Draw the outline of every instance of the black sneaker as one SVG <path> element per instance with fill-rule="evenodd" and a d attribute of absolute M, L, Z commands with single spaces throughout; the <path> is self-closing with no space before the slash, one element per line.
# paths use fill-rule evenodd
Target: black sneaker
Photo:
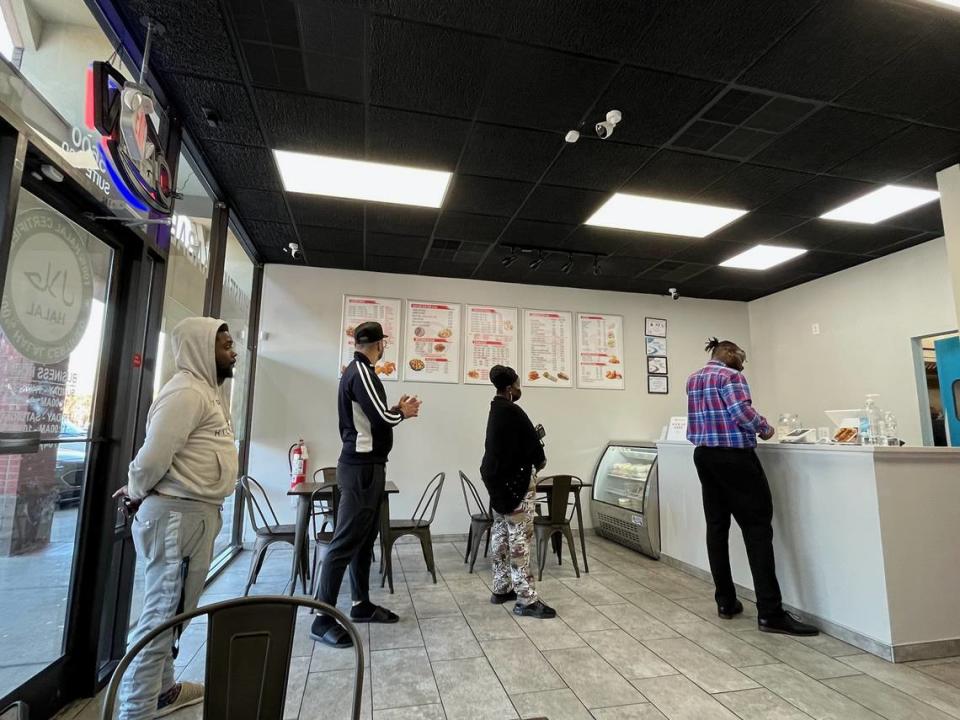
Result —
<path fill-rule="evenodd" d="M 723 619 L 732 619 L 736 616 L 742 614 L 744 610 L 742 603 L 738 600 L 736 600 L 733 605 L 727 606 L 718 605 L 718 616 Z"/>
<path fill-rule="evenodd" d="M 545 604 L 540 599 L 529 605 L 522 605 L 518 603 L 514 606 L 513 613 L 518 616 L 522 616 L 533 617 L 541 619 L 550 619 L 555 618 L 557 614 L 555 610 Z"/>
<path fill-rule="evenodd" d="M 819 630 L 814 626 L 801 622 L 798 618 L 784 611 L 781 615 L 767 618 L 758 618 L 758 629 L 763 632 L 799 636 L 815 636 L 819 635 Z"/>
<path fill-rule="evenodd" d="M 493 593 L 490 599 L 491 604 L 505 604 L 505 603 L 518 600 L 515 590 L 511 590 L 501 594 Z"/>

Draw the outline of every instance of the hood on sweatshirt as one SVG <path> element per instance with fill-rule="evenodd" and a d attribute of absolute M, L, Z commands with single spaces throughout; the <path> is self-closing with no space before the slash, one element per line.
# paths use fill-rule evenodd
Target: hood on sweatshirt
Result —
<path fill-rule="evenodd" d="M 176 366 L 179 371 L 185 372 L 210 385 L 213 390 L 220 391 L 216 362 L 216 337 L 219 329 L 226 324 L 223 320 L 206 317 L 190 317 L 179 323 L 172 331 L 172 345 Z"/>

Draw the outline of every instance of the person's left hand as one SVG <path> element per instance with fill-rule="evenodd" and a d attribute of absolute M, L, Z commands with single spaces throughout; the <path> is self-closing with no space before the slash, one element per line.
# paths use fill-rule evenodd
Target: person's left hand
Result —
<path fill-rule="evenodd" d="M 772 439 L 775 434 L 775 431 L 773 427 L 768 426 L 767 428 L 759 433 L 760 438 L 765 441 Z"/>

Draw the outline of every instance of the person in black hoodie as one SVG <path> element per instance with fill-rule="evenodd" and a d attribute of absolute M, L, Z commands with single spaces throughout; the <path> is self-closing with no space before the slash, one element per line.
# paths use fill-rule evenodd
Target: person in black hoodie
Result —
<path fill-rule="evenodd" d="M 545 466 L 546 460 L 539 433 L 523 410 L 516 404 L 522 393 L 517 373 L 510 367 L 496 365 L 490 371 L 490 379 L 497 391 L 490 408 L 486 433 L 485 451 L 481 467 L 481 476 L 489 494 L 493 513 L 492 543 L 494 586 L 491 602 L 497 604 L 515 601 L 514 615 L 553 619 L 557 613 L 539 599 L 529 567 L 531 542 L 533 537 L 536 472 Z"/>

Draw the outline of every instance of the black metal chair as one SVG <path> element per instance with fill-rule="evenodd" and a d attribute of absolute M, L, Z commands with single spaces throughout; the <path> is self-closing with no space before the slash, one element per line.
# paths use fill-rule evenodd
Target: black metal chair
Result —
<path fill-rule="evenodd" d="M 427 486 L 410 519 L 389 520 L 389 530 L 386 538 L 382 538 L 383 544 L 381 563 L 382 582 L 381 587 L 388 582 L 390 593 L 394 592 L 392 573 L 392 547 L 398 539 L 406 535 L 416 535 L 420 541 L 425 562 L 435 585 L 437 581 L 432 544 L 431 525 L 435 517 L 446 474 L 442 472 L 434 476 Z M 426 517 L 429 510 L 429 519 Z"/>
<path fill-rule="evenodd" d="M 333 618 L 346 629 L 353 642 L 355 658 L 355 680 L 352 704 L 352 719 L 360 718 L 363 686 L 363 650 L 361 637 L 346 615 L 333 607 L 307 598 L 280 596 L 263 596 L 235 599 L 207 606 L 172 618 L 150 632 L 131 648 L 121 660 L 112 678 L 102 707 L 101 720 L 112 720 L 119 687 L 128 666 L 150 641 L 197 617 L 208 616 L 203 720 L 283 720 L 290 662 L 299 607 L 307 607 Z"/>
<path fill-rule="evenodd" d="M 539 516 L 534 518 L 534 531 L 536 539 L 538 563 L 538 579 L 542 581 L 542 574 L 548 552 L 548 544 L 558 535 L 568 541 L 576 576 L 580 575 L 571 525 L 572 511 L 568 516 L 569 498 L 574 483 L 582 483 L 581 479 L 568 475 L 556 475 L 551 477 L 552 485 L 549 495 L 550 516 Z M 562 552 L 562 545 L 554 545 L 559 560 Z"/>
<path fill-rule="evenodd" d="M 464 562 L 469 564 L 469 573 L 473 572 L 480 546 L 486 534 L 486 541 L 484 556 L 486 558 L 493 523 L 492 516 L 485 506 L 473 482 L 467 477 L 463 471 L 459 471 L 461 486 L 467 510 L 470 517 L 470 525 Z"/>
<path fill-rule="evenodd" d="M 244 594 L 248 595 L 251 587 L 256 581 L 263 564 L 268 546 L 281 542 L 295 546 L 296 536 L 296 526 L 292 524 L 280 524 L 267 495 L 261 485 L 251 476 L 240 477 L 238 485 L 242 492 L 251 525 L 255 532 L 256 537 L 249 575 Z M 304 543 L 303 555 L 300 559 L 300 575 L 304 593 L 307 592 L 307 579 L 309 575 L 309 544 Z"/>
<path fill-rule="evenodd" d="M 328 525 L 332 528 L 334 525 L 334 517 L 332 507 L 332 500 L 328 497 L 316 497 L 312 503 L 312 514 L 315 519 L 317 515 L 323 517 L 323 521 L 319 530 L 324 531 Z M 314 472 L 313 477 L 313 483 L 336 483 L 336 467 L 323 467 Z"/>
<path fill-rule="evenodd" d="M 315 595 L 316 586 L 319 576 L 319 569 L 326 553 L 326 549 L 333 537 L 336 521 L 340 493 L 338 487 L 334 487 L 332 491 L 324 490 L 315 491 L 310 501 L 315 507 L 321 503 L 326 504 L 327 510 L 322 513 L 314 513 L 312 517 L 312 535 L 315 543 L 311 579 L 311 595 Z M 324 518 L 318 527 L 318 517 Z M 329 523 L 331 530 L 325 529 Z"/>
<path fill-rule="evenodd" d="M 29 720 L 29 709 L 27 704 L 22 701 L 16 701 L 4 708 L 0 713 L 0 720 Z"/>

